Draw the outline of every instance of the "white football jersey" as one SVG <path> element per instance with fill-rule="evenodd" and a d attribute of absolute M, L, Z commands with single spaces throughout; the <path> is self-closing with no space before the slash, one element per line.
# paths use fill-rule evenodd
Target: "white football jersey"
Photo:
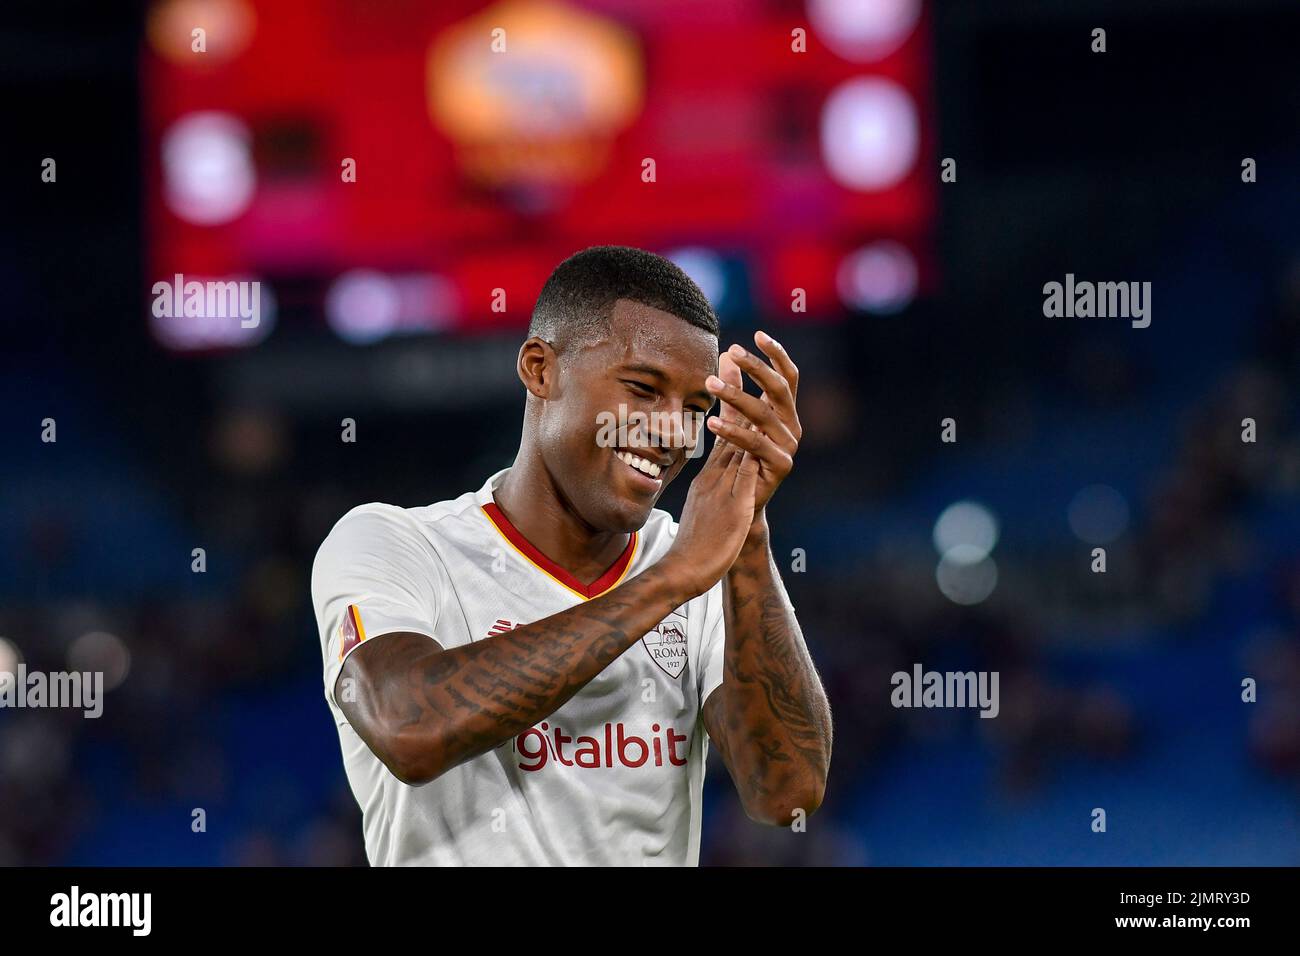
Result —
<path fill-rule="evenodd" d="M 723 680 L 724 632 L 721 583 L 676 609 L 551 715 L 516 737 L 418 787 L 400 783 L 357 735 L 333 698 L 342 663 L 361 644 L 398 631 L 428 635 L 448 650 L 542 619 L 597 596 L 649 567 L 669 549 L 678 527 L 669 514 L 656 508 L 614 565 L 597 581 L 586 587 L 531 546 L 494 505 L 493 490 L 507 471 L 502 469 L 476 491 L 433 505 L 411 509 L 371 503 L 351 510 L 333 528 L 314 559 L 312 594 L 323 650 L 325 694 L 337 725 L 347 777 L 362 812 L 367 857 L 372 865 L 698 865 L 703 787 L 708 744 L 701 713 L 704 700 Z"/>

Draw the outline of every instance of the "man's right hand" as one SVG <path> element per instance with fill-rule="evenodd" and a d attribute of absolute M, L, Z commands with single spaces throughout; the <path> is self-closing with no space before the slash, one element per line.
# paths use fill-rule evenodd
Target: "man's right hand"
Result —
<path fill-rule="evenodd" d="M 692 480 L 674 543 L 660 562 L 695 595 L 704 593 L 725 575 L 737 558 L 753 520 L 757 479 L 759 468 L 755 458 L 735 445 L 715 435 L 714 446 L 700 473 Z"/>

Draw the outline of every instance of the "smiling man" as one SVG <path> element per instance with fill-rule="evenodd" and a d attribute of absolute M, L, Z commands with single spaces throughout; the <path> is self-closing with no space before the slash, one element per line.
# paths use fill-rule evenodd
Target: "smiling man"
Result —
<path fill-rule="evenodd" d="M 699 857 L 702 785 L 709 739 L 718 747 L 751 820 L 779 826 L 817 810 L 824 794 L 831 752 L 831 720 L 825 695 L 769 550 L 765 505 L 791 468 L 801 431 L 795 408 L 798 371 L 782 347 L 760 331 L 754 340 L 768 362 L 735 345 L 719 356 L 717 319 L 698 287 L 673 263 L 645 251 L 596 246 L 561 262 L 543 288 L 516 365 L 527 394 L 520 446 L 513 465 L 457 499 L 412 509 L 372 503 L 352 510 L 335 525 L 316 557 L 311 586 L 324 654 L 325 694 L 336 720 L 349 782 L 362 810 L 367 856 L 373 865 L 696 865 Z M 690 486 L 680 523 L 653 506 L 703 439 L 692 426 L 718 399 L 723 410 L 707 420 L 715 444 Z M 656 424 L 611 444 L 600 424 L 622 406 Z M 763 391 L 759 398 L 743 392 L 742 371 Z"/>

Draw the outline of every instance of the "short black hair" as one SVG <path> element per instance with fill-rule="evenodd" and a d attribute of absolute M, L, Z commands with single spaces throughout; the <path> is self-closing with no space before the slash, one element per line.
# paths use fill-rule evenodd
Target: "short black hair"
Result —
<path fill-rule="evenodd" d="M 704 294 L 681 268 L 664 257 L 633 247 L 607 245 L 587 248 L 567 258 L 556 267 L 543 286 L 532 315 L 528 334 L 550 342 L 558 348 L 569 342 L 608 333 L 610 315 L 617 300 L 626 299 L 672 314 L 716 337 L 720 334 L 718 319 Z"/>

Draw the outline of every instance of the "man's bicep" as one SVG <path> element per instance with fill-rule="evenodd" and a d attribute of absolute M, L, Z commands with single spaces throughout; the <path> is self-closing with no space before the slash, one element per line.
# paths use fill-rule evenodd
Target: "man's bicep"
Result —
<path fill-rule="evenodd" d="M 428 729 L 434 716 L 423 692 L 432 659 L 443 655 L 443 649 L 437 641 L 423 634 L 404 632 L 392 632 L 355 649 L 343 663 L 333 690 L 335 701 L 351 727 L 370 750 L 394 775 L 405 782 L 419 783 L 419 753 L 411 750 L 409 730 L 413 727 Z"/>
<path fill-rule="evenodd" d="M 382 722 L 391 722 L 393 715 L 409 714 L 413 716 L 420 710 L 416 697 L 423 683 L 422 669 L 430 656 L 443 652 L 443 647 L 433 638 L 425 634 L 408 632 L 391 632 L 355 648 L 343 662 L 333 689 L 335 701 L 354 728 L 360 730 L 359 723 L 373 729 Z"/>

